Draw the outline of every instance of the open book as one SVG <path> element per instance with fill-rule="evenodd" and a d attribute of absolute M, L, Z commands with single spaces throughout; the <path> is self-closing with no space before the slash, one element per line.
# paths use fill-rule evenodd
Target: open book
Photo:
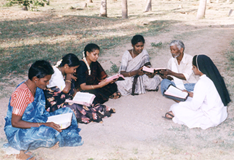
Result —
<path fill-rule="evenodd" d="M 49 116 L 47 122 L 53 122 L 61 126 L 61 129 L 65 129 L 71 125 L 72 113 L 66 113 L 64 114 L 57 115 L 51 116 Z"/>
<path fill-rule="evenodd" d="M 180 101 L 185 101 L 187 98 L 189 94 L 186 92 L 184 92 L 178 88 L 172 85 L 169 85 L 169 86 L 166 91 L 163 92 L 165 93 L 163 93 L 165 97 Z"/>
<path fill-rule="evenodd" d="M 77 92 L 73 99 L 73 100 L 66 99 L 66 102 L 71 103 L 76 103 L 81 105 L 85 105 L 88 106 L 92 104 L 95 97 L 95 95 L 90 93 L 82 92 Z"/>
<path fill-rule="evenodd" d="M 108 81 L 117 80 L 117 81 L 120 80 L 124 80 L 125 79 L 123 75 L 121 74 L 118 74 L 114 75 L 105 79 Z"/>
<path fill-rule="evenodd" d="M 160 70 L 164 69 L 166 68 L 151 68 L 144 66 L 143 65 L 142 71 L 152 73 L 160 74 Z"/>

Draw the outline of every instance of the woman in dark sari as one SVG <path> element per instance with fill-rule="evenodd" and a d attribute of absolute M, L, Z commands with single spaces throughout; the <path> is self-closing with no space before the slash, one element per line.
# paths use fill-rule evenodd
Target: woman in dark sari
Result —
<path fill-rule="evenodd" d="M 104 105 L 100 104 L 93 104 L 89 106 L 81 105 L 74 103 L 69 103 L 64 101 L 67 99 L 73 99 L 73 97 L 76 92 L 74 89 L 74 85 L 73 81 L 76 81 L 76 77 L 72 74 L 76 73 L 76 69 L 80 66 L 80 62 L 76 55 L 69 53 L 63 57 L 61 61 L 58 62 L 56 66 L 53 66 L 54 72 L 45 91 L 45 95 L 47 100 L 46 109 L 48 112 L 52 112 L 60 108 L 68 107 L 72 109 L 75 114 L 76 117 L 78 122 L 83 123 L 88 123 L 92 121 L 98 122 L 102 121 L 102 118 L 106 116 L 110 116 L 114 111 L 114 109 L 112 109 Z M 103 82 L 98 85 L 102 86 L 106 85 L 106 82 Z"/>
<path fill-rule="evenodd" d="M 77 76 L 76 87 L 80 90 L 95 94 L 94 104 L 99 103 L 103 104 L 105 102 L 110 98 L 116 99 L 120 97 L 120 93 L 117 90 L 117 85 L 113 82 L 115 81 L 106 82 L 106 85 L 102 86 L 100 84 L 104 83 L 107 76 L 106 72 L 104 70 L 100 64 L 97 60 L 99 56 L 100 49 L 98 45 L 91 43 L 84 48 L 84 52 L 83 59 L 80 63 L 80 67 L 78 68 L 77 69 Z"/>

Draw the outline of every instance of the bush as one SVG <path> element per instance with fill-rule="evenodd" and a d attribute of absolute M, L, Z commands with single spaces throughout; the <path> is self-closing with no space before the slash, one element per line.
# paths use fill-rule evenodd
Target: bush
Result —
<path fill-rule="evenodd" d="M 111 61 L 112 66 L 111 67 L 110 71 L 114 73 L 117 73 L 119 71 L 119 67 L 116 67 L 118 66 Z"/>
<path fill-rule="evenodd" d="M 14 4 L 22 5 L 24 10 L 29 10 L 27 9 L 32 10 L 34 9 L 38 7 L 36 6 L 42 6 L 49 5 L 49 0 L 6 0 L 9 1 L 5 4 L 8 6 L 12 6 Z"/>

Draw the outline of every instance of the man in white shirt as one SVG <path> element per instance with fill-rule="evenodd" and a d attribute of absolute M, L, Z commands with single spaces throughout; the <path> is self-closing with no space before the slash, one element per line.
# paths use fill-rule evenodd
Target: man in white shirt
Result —
<path fill-rule="evenodd" d="M 195 84 L 197 81 L 199 77 L 195 76 L 192 70 L 192 56 L 185 53 L 184 54 L 185 47 L 183 42 L 179 40 L 173 40 L 170 44 L 170 49 L 172 56 L 168 61 L 168 65 L 166 70 L 161 70 L 161 78 L 163 78 L 162 82 L 161 83 L 161 93 L 163 94 L 164 92 L 168 87 L 171 84 L 183 90 L 192 91 L 193 91 Z"/>

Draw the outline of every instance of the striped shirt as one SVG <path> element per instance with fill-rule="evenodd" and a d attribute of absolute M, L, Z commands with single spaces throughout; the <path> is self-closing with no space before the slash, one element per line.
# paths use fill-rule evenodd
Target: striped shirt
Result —
<path fill-rule="evenodd" d="M 22 83 L 13 93 L 11 97 L 11 101 L 10 104 L 13 108 L 12 114 L 20 116 L 22 116 L 24 112 L 28 105 L 29 104 L 33 102 L 34 100 L 34 98 L 31 92 L 25 83 Z"/>

